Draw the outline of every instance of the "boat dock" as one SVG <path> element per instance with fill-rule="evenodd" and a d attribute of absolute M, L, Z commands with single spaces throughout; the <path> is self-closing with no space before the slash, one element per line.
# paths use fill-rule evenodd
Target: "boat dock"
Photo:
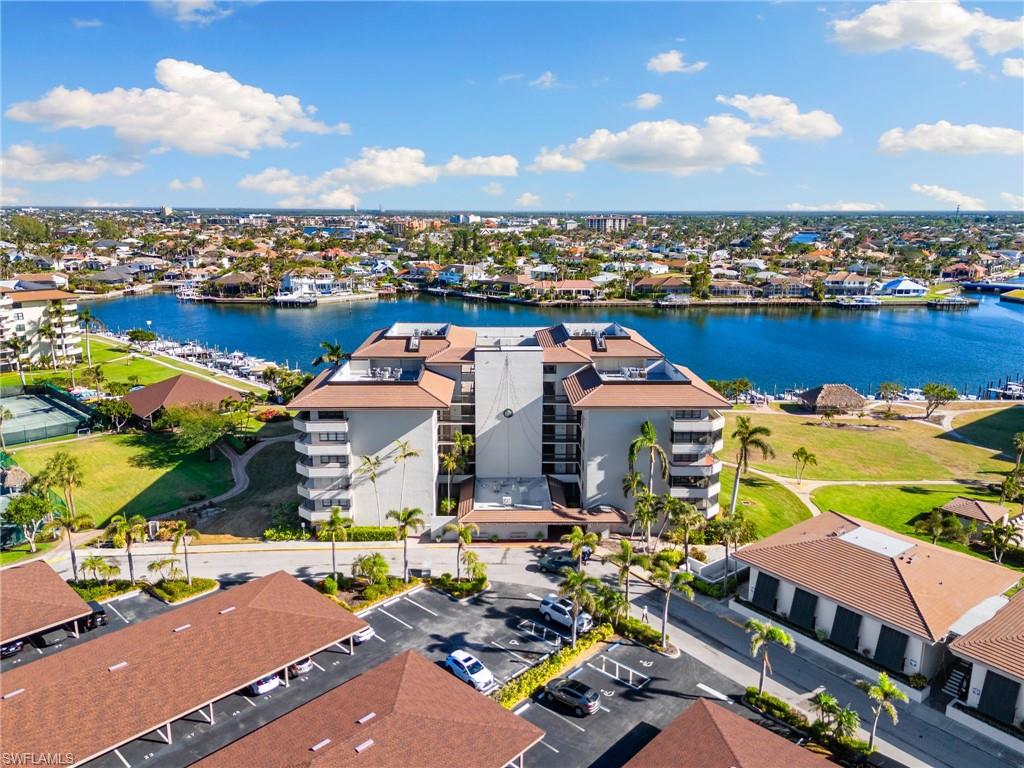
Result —
<path fill-rule="evenodd" d="M 1024 287 L 1024 284 L 1019 282 L 975 281 L 961 283 L 962 290 L 969 291 L 980 292 L 1003 293 Z"/>

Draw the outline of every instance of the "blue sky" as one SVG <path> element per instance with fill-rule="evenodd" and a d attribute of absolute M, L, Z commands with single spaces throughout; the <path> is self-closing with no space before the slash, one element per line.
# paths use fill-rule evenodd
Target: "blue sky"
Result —
<path fill-rule="evenodd" d="M 900 3 L 474 4 L 223 3 L 195 0 L 179 3 L 2 3 L 3 198 L 5 203 L 259 207 L 287 206 L 515 210 L 806 210 L 818 208 L 917 210 L 1024 208 L 1024 27 L 1019 4 Z"/>

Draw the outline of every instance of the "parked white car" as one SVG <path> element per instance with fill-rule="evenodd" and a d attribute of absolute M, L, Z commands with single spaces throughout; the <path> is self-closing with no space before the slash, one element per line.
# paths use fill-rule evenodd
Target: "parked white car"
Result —
<path fill-rule="evenodd" d="M 572 625 L 573 606 L 571 601 L 564 598 L 560 598 L 553 594 L 549 595 L 541 600 L 539 610 L 542 616 L 550 622 L 559 624 L 567 629 L 571 629 Z M 577 633 L 582 633 L 590 630 L 593 626 L 593 619 L 587 612 L 581 611 L 577 618 Z"/>
<path fill-rule="evenodd" d="M 260 679 L 248 686 L 246 690 L 249 695 L 257 696 L 262 695 L 274 690 L 282 684 L 281 678 L 277 675 L 271 675 Z"/>
<path fill-rule="evenodd" d="M 445 667 L 457 677 L 471 685 L 478 691 L 486 692 L 492 689 L 496 684 L 493 674 L 474 656 L 468 652 L 460 649 L 449 654 L 445 661 Z"/>
<path fill-rule="evenodd" d="M 372 626 L 367 625 L 365 628 L 358 630 L 353 636 L 353 640 L 354 644 L 358 645 L 363 643 L 375 636 L 375 631 Z"/>

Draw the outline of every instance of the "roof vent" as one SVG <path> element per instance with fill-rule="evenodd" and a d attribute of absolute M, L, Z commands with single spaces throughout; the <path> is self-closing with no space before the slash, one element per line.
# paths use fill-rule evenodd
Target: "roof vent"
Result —
<path fill-rule="evenodd" d="M 229 606 L 219 611 L 220 615 L 226 614 L 235 610 L 235 606 Z"/>
<path fill-rule="evenodd" d="M 112 672 L 124 668 L 128 666 L 128 661 L 123 661 L 108 667 L 108 671 Z"/>
<path fill-rule="evenodd" d="M 364 724 L 369 721 L 376 717 L 376 712 L 371 712 L 358 719 L 357 722 L 359 724 Z"/>
<path fill-rule="evenodd" d="M 315 752 L 325 747 L 331 743 L 331 738 L 326 738 L 315 744 L 309 749 Z"/>
<path fill-rule="evenodd" d="M 26 688 L 19 688 L 2 695 L 1 700 L 7 700 L 16 696 L 24 692 Z"/>
<path fill-rule="evenodd" d="M 173 632 L 177 633 L 185 630 L 193 626 L 189 623 L 188 623 L 175 628 L 174 628 Z"/>
<path fill-rule="evenodd" d="M 373 739 L 368 739 L 355 747 L 355 752 L 360 753 L 368 749 L 375 744 Z"/>

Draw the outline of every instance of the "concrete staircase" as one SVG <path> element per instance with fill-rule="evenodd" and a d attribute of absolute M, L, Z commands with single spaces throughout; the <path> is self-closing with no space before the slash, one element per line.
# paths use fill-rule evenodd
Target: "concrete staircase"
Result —
<path fill-rule="evenodd" d="M 954 699 L 959 698 L 962 691 L 966 688 L 966 684 L 969 679 L 971 670 L 970 665 L 962 661 L 958 661 L 949 674 L 942 689 L 943 693 Z"/>

